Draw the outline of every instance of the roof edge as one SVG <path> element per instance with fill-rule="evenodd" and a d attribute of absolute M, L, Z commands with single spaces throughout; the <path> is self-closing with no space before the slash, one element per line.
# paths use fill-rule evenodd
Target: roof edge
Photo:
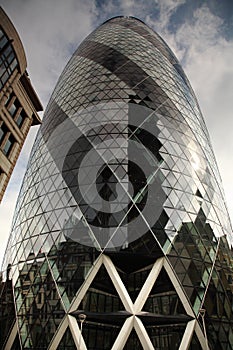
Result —
<path fill-rule="evenodd" d="M 145 25 L 147 24 L 140 19 L 136 17 L 132 16 L 117 15 L 119 16 L 115 16 L 111 18 L 110 18 L 102 23 L 102 25 L 110 21 L 118 18 L 133 19 L 138 21 L 144 24 Z"/>

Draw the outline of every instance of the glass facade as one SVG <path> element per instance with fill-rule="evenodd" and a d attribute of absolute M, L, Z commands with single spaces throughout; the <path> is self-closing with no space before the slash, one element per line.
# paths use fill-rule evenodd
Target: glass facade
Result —
<path fill-rule="evenodd" d="M 95 350 L 122 349 L 197 350 L 202 349 L 233 350 L 233 256 L 232 251 L 233 235 L 221 185 L 221 181 L 206 127 L 193 91 L 179 63 L 164 41 L 141 21 L 134 18 L 116 17 L 104 23 L 86 38 L 73 55 L 61 75 L 49 102 L 33 148 L 17 204 L 3 266 L 1 310 L 2 347 L 26 349 L 82 349 Z M 5 322 L 7 311 L 14 306 L 16 315 Z"/>

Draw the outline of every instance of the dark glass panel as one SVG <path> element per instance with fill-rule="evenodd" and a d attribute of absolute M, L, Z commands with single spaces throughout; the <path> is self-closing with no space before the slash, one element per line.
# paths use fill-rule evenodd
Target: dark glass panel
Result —
<path fill-rule="evenodd" d="M 13 290 L 13 286 L 12 281 L 9 277 L 11 266 L 8 266 L 7 277 L 6 282 L 0 281 L 0 348 L 2 348 L 4 343 L 7 339 L 7 337 L 9 334 L 13 326 L 16 319 L 14 301 Z"/>
<path fill-rule="evenodd" d="M 111 349 L 118 335 L 120 329 L 121 328 L 116 326 L 103 324 L 102 322 L 95 323 L 86 321 L 83 325 L 82 333 L 88 350 L 107 350 Z"/>
<path fill-rule="evenodd" d="M 24 267 L 20 272 L 18 280 L 15 289 L 16 303 L 18 310 L 19 331 L 24 348 L 46 349 L 64 315 L 64 311 L 53 279 L 46 261 L 42 260 L 40 263 L 35 261 L 31 264 L 27 263 L 28 267 L 27 272 Z M 44 337 L 40 337 L 42 333 Z"/>
<path fill-rule="evenodd" d="M 18 334 L 17 334 L 14 342 L 11 348 L 11 350 L 17 350 L 21 349 L 20 340 Z"/>
<path fill-rule="evenodd" d="M 135 330 L 133 329 L 128 338 L 126 343 L 124 347 L 124 350 L 132 350 L 130 349 L 138 350 L 142 350 L 143 348 L 141 344 L 137 334 Z"/>
<path fill-rule="evenodd" d="M 57 245 L 53 245 L 49 253 L 49 261 L 53 272 L 56 277 L 56 281 L 62 297 L 64 303 L 68 308 L 74 296 L 84 281 L 87 274 L 98 254 L 95 249 L 90 247 L 84 246 L 76 242 L 72 241 L 66 241 Z"/>
<path fill-rule="evenodd" d="M 13 48 L 11 44 L 11 40 L 8 39 L 4 33 L 0 39 L 0 54 L 1 52 L 0 61 L 0 86 L 2 87 L 7 81 L 11 75 L 13 71 L 16 66 L 16 65 L 12 63 L 16 61 L 16 56 Z"/>
<path fill-rule="evenodd" d="M 125 309 L 112 282 L 104 266 L 101 267 L 90 286 L 86 294 L 79 307 L 79 308 L 85 312 L 98 313 L 111 313 L 121 311 Z"/>
<path fill-rule="evenodd" d="M 75 350 L 76 348 L 76 346 L 73 339 L 71 332 L 69 328 L 68 327 L 62 338 L 61 343 L 60 341 L 58 348 L 57 346 L 57 350 Z"/>
<path fill-rule="evenodd" d="M 9 130 L 8 129 L 4 123 L 2 123 L 2 125 L 0 127 L 0 144 L 1 144 L 6 134 Z"/>
<path fill-rule="evenodd" d="M 192 339 L 188 350 L 202 350 L 202 348 L 198 339 L 197 335 L 194 332 Z"/>
<path fill-rule="evenodd" d="M 9 135 L 9 136 L 5 143 L 3 147 L 3 153 L 7 156 L 9 155 L 14 144 L 15 140 L 14 136 L 13 135 Z"/>
<path fill-rule="evenodd" d="M 151 327 L 146 327 L 146 329 L 152 342 L 155 349 L 166 350 L 178 350 L 185 330 L 186 325 L 178 325 L 175 324 L 167 326 Z"/>
<path fill-rule="evenodd" d="M 186 313 L 178 295 L 177 294 L 171 282 L 169 277 L 164 269 L 162 269 L 152 289 L 148 298 L 143 307 L 143 311 L 147 311 L 154 314 L 163 315 L 185 315 Z"/>

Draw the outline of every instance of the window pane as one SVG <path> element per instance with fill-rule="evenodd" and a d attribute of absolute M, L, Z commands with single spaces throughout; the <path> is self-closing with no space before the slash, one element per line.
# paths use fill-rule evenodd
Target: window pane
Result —
<path fill-rule="evenodd" d="M 4 46 L 7 42 L 7 38 L 5 36 L 1 38 L 0 43 L 0 48 L 3 48 Z"/>
<path fill-rule="evenodd" d="M 16 123 L 20 128 L 22 126 L 24 119 L 22 115 L 23 114 L 19 114 L 19 115 L 16 121 Z"/>
<path fill-rule="evenodd" d="M 4 123 L 3 123 L 0 128 L 0 144 L 1 144 L 5 136 L 8 131 L 8 129 Z"/>
<path fill-rule="evenodd" d="M 14 70 L 17 65 L 17 61 L 15 57 L 14 60 L 11 62 L 10 67 L 12 71 Z"/>
<path fill-rule="evenodd" d="M 17 108 L 16 107 L 14 103 L 13 103 L 9 109 L 10 114 L 13 116 L 15 113 Z"/>
<path fill-rule="evenodd" d="M 16 59 L 15 53 L 13 47 L 11 43 L 5 34 L 1 31 L 0 32 L 0 49 L 1 53 L 0 58 L 1 63 L 0 66 L 1 66 L 0 73 L 0 86 L 4 85 L 7 81 L 16 67 L 18 63 Z"/>
<path fill-rule="evenodd" d="M 8 156 L 12 148 L 14 141 L 14 139 L 12 135 L 10 135 L 4 146 L 3 151 L 6 156 Z"/>

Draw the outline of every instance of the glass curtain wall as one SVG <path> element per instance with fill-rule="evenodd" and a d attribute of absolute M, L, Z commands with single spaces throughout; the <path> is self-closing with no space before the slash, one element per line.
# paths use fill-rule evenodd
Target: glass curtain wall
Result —
<path fill-rule="evenodd" d="M 195 350 L 204 349 L 233 350 L 233 306 L 232 230 L 224 198 L 220 177 L 206 127 L 194 93 L 178 61 L 162 38 L 138 19 L 118 17 L 105 22 L 85 39 L 73 55 L 61 75 L 49 102 L 33 148 L 17 205 L 3 267 L 1 308 L 4 315 L 14 305 L 17 318 L 12 317 L 10 326 L 2 326 L 4 337 L 1 344 L 14 343 L 17 349 L 68 349 L 79 348 L 91 350 L 116 349 L 180 349 Z"/>

